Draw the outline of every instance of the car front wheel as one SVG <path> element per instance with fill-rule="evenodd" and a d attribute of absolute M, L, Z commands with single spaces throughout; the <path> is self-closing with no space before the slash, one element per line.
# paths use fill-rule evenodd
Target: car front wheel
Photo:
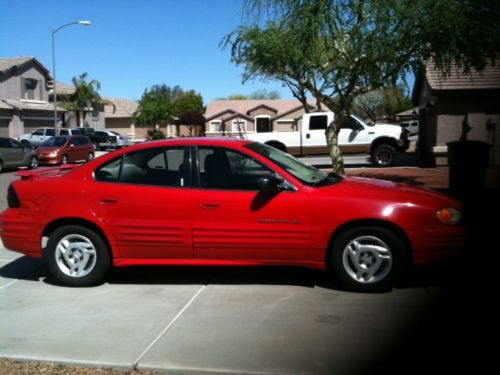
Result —
<path fill-rule="evenodd" d="M 108 272 L 111 267 L 111 258 L 109 250 L 105 242 L 98 234 L 91 230 L 82 226 L 75 225 L 61 226 L 51 234 L 48 240 L 47 245 L 44 251 L 44 256 L 51 274 L 65 285 L 79 287 L 90 286 L 95 285 L 103 281 Z"/>
<path fill-rule="evenodd" d="M 385 228 L 373 226 L 366 226 L 347 230 L 339 235 L 332 244 L 330 261 L 330 265 L 340 283 L 348 289 L 363 292 L 383 291 L 389 289 L 405 267 L 405 255 L 403 243 L 393 232 Z"/>

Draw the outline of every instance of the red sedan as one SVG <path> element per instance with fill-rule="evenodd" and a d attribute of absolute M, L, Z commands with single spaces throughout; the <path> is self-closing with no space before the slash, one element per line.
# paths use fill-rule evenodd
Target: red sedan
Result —
<path fill-rule="evenodd" d="M 68 286 L 85 286 L 102 282 L 112 266 L 147 265 L 298 265 L 320 269 L 331 268 L 345 287 L 362 291 L 372 291 L 388 287 L 412 265 L 420 266 L 440 261 L 454 254 L 463 242 L 464 232 L 461 224 L 461 206 L 457 201 L 435 192 L 390 182 L 325 174 L 272 147 L 248 141 L 208 138 L 191 138 L 144 143 L 111 153 L 77 167 L 68 166 L 57 169 L 18 172 L 22 179 L 12 183 L 8 190 L 8 209 L 0 214 L 0 234 L 6 248 L 39 258 L 44 257 L 52 274 Z"/>

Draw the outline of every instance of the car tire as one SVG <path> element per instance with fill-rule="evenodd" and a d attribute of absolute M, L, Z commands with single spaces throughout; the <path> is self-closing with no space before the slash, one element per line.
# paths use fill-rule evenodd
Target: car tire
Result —
<path fill-rule="evenodd" d="M 376 166 L 383 167 L 391 166 L 394 162 L 396 155 L 396 149 L 392 146 L 388 144 L 381 144 L 376 146 L 373 150 L 372 154 L 372 158 L 373 162 Z"/>
<path fill-rule="evenodd" d="M 90 161 L 94 159 L 94 154 L 93 152 L 89 152 L 87 159 L 87 161 Z"/>
<path fill-rule="evenodd" d="M 76 287 L 82 287 L 95 285 L 103 282 L 112 265 L 110 252 L 105 242 L 100 235 L 85 227 L 77 225 L 69 225 L 57 228 L 49 237 L 44 253 L 44 257 L 50 272 L 56 279 L 66 285 Z"/>
<path fill-rule="evenodd" d="M 347 289 L 360 292 L 373 292 L 389 290 L 400 276 L 407 262 L 403 243 L 399 237 L 388 229 L 376 226 L 363 226 L 349 229 L 338 235 L 332 243 L 329 260 L 330 266 L 341 285 Z"/>
<path fill-rule="evenodd" d="M 63 165 L 68 163 L 68 157 L 65 153 L 63 156 L 62 154 L 61 160 L 61 164 Z"/>
<path fill-rule="evenodd" d="M 29 168 L 27 169 L 34 169 L 38 167 L 38 163 L 39 161 L 37 156 L 32 156 L 30 159 L 30 160 L 27 167 Z"/>

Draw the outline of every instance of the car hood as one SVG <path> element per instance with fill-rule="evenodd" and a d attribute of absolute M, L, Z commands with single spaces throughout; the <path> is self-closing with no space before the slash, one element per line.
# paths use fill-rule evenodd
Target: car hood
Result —
<path fill-rule="evenodd" d="M 344 177 L 340 183 L 325 187 L 326 191 L 330 191 L 338 194 L 340 189 L 348 194 L 360 197 L 372 198 L 376 198 L 382 201 L 387 200 L 391 200 L 406 201 L 416 203 L 425 203 L 442 206 L 455 207 L 461 207 L 460 203 L 454 199 L 444 194 L 425 188 L 418 187 L 405 184 L 382 180 L 359 177 Z"/>
<path fill-rule="evenodd" d="M 49 153 L 55 151 L 60 151 L 61 147 L 49 146 L 40 146 L 35 149 L 37 153 L 41 154 L 42 153 Z"/>

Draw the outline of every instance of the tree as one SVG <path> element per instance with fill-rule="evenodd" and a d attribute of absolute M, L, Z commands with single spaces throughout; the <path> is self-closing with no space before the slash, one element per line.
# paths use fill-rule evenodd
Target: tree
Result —
<path fill-rule="evenodd" d="M 180 116 L 186 112 L 195 112 L 201 114 L 205 113 L 205 109 L 202 96 L 193 90 L 187 92 L 183 92 L 177 95 L 177 97 L 173 100 L 176 116 Z"/>
<path fill-rule="evenodd" d="M 75 112 L 77 121 L 78 128 L 85 118 L 85 113 L 92 110 L 97 107 L 101 107 L 105 105 L 111 105 L 113 108 L 113 113 L 117 107 L 111 101 L 102 99 L 98 92 L 101 87 L 100 81 L 94 79 L 89 82 L 87 78 L 89 74 L 85 72 L 80 75 L 73 77 L 72 81 L 76 91 L 69 95 L 64 95 L 61 97 L 63 101 L 62 106 L 68 110 Z"/>
<path fill-rule="evenodd" d="M 270 91 L 268 91 L 264 89 L 260 89 L 255 91 L 248 96 L 248 99 L 257 100 L 269 100 L 280 99 L 281 97 L 280 93 L 279 92 L 274 90 Z"/>
<path fill-rule="evenodd" d="M 190 135 L 192 136 L 194 131 L 194 135 L 199 136 L 204 134 L 203 129 L 205 125 L 206 121 L 205 117 L 201 113 L 197 112 L 184 112 L 179 118 L 180 124 L 189 126 Z"/>
<path fill-rule="evenodd" d="M 394 84 L 400 79 L 404 80 L 406 73 L 415 69 L 424 62 L 431 61 L 444 72 L 449 72 L 452 65 L 457 64 L 466 71 L 472 68 L 483 69 L 488 58 L 494 59 L 500 49 L 500 29 L 497 22 L 500 4 L 496 0 L 477 0 L 473 2 L 466 0 L 349 0 L 249 0 L 245 2 L 246 13 L 255 22 L 240 27 L 225 38 L 222 45 L 231 47 L 232 62 L 245 65 L 243 80 L 253 79 L 258 77 L 282 81 L 303 104 L 307 93 L 336 112 L 335 120 L 329 125 L 325 133 L 331 156 L 333 170 L 343 174 L 343 161 L 337 142 L 337 136 L 343 119 L 351 113 L 354 98 L 376 89 Z"/>
<path fill-rule="evenodd" d="M 165 125 L 171 122 L 175 114 L 175 110 L 169 94 L 167 90 L 164 90 L 165 87 L 157 86 L 153 86 L 150 90 L 146 89 L 139 101 L 137 110 L 134 114 L 135 120 L 136 123 L 142 125 L 159 125 L 157 126 Z"/>
<path fill-rule="evenodd" d="M 384 90 L 384 114 L 388 117 L 394 119 L 397 113 L 413 108 L 413 105 L 410 98 L 405 95 L 405 89 L 400 85 L 396 86 L 391 86 Z"/>
<path fill-rule="evenodd" d="M 384 102 L 384 91 L 381 89 L 377 89 L 364 94 L 359 96 L 354 99 L 354 105 L 357 110 L 361 112 L 365 115 L 373 122 L 375 122 L 380 113 L 383 108 Z"/>

